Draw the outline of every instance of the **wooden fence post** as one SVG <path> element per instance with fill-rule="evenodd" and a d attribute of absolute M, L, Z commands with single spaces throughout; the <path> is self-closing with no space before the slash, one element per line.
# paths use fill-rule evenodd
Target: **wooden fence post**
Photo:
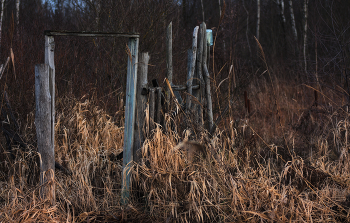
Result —
<path fill-rule="evenodd" d="M 148 53 L 142 53 L 140 58 L 139 67 L 139 75 L 137 83 L 137 88 L 136 103 L 137 107 L 135 129 L 136 130 L 135 134 L 134 151 L 133 150 L 134 161 L 137 162 L 139 161 L 142 155 L 141 150 L 142 145 L 145 139 L 144 133 L 143 129 L 145 121 L 145 113 L 148 95 L 147 92 L 147 87 L 148 83 L 147 78 L 148 66 L 149 58 L 150 58 Z"/>
<path fill-rule="evenodd" d="M 191 108 L 192 87 L 192 84 L 194 75 L 196 59 L 197 45 L 197 38 L 199 26 L 196 26 L 193 33 L 193 38 L 191 54 L 191 60 L 190 67 L 188 71 L 187 80 L 187 90 L 189 95 L 187 96 L 186 105 L 186 109 L 190 110 Z"/>
<path fill-rule="evenodd" d="M 210 77 L 207 65 L 207 52 L 209 48 L 207 41 L 206 42 L 207 36 L 206 29 L 206 25 L 207 24 L 203 23 L 204 37 L 205 41 L 203 41 L 203 67 L 204 75 L 205 87 L 207 103 L 207 107 L 208 123 L 208 128 L 209 132 L 211 132 L 213 128 L 214 123 L 213 118 L 212 100 L 211 96 L 210 81 Z"/>
<path fill-rule="evenodd" d="M 203 104 L 203 100 L 202 99 L 204 91 L 203 92 L 204 86 L 204 82 L 202 73 L 203 51 L 203 41 L 204 37 L 203 26 L 203 22 L 200 26 L 198 34 L 198 46 L 197 50 L 196 67 L 196 73 L 194 83 L 199 85 L 200 86 L 198 90 L 193 90 L 193 94 L 201 104 Z M 196 122 L 201 125 L 202 125 L 203 119 L 203 114 L 202 105 L 198 104 L 195 106 L 196 114 Z"/>
<path fill-rule="evenodd" d="M 161 111 L 162 107 L 161 103 L 162 95 L 161 87 L 157 87 L 156 89 L 157 95 L 156 109 L 156 113 L 155 116 L 156 114 L 155 122 L 159 124 L 162 124 L 161 115 Z"/>
<path fill-rule="evenodd" d="M 45 64 L 49 65 L 52 71 L 50 72 L 49 73 L 49 84 L 51 99 L 51 127 L 51 137 L 53 150 L 54 150 L 55 140 L 55 73 L 54 54 L 55 44 L 53 36 L 49 36 L 45 35 Z"/>
<path fill-rule="evenodd" d="M 167 78 L 170 83 L 170 85 L 172 85 L 173 73 L 172 54 L 172 23 L 171 21 L 167 29 Z M 166 96 L 167 104 L 167 110 L 168 112 L 171 108 L 171 102 L 170 97 L 171 95 L 169 87 L 167 87 L 167 92 Z"/>
<path fill-rule="evenodd" d="M 121 198 L 121 204 L 124 205 L 128 204 L 130 193 L 130 177 L 133 158 L 134 132 L 135 117 L 136 103 L 136 94 L 137 74 L 138 52 L 139 39 L 134 37 L 130 37 L 128 43 L 129 54 L 128 57 L 127 78 L 126 95 L 125 121 L 124 138 L 123 161 L 122 187 Z"/>
<path fill-rule="evenodd" d="M 49 199 L 54 206 L 55 200 L 55 186 L 54 182 L 55 168 L 55 159 L 53 143 L 52 136 L 52 119 L 53 115 L 52 106 L 52 97 L 50 93 L 50 77 L 53 71 L 48 64 L 41 64 L 35 66 L 35 93 L 36 107 L 35 120 L 37 137 L 38 145 L 38 152 L 40 156 L 40 195 L 42 199 Z"/>
<path fill-rule="evenodd" d="M 149 106 L 149 137 L 151 132 L 155 127 L 155 123 L 154 125 L 155 119 L 155 88 L 150 88 L 149 95 L 150 93 Z"/>

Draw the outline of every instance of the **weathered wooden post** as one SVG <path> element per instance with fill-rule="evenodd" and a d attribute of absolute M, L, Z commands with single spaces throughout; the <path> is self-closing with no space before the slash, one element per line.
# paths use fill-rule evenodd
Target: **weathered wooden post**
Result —
<path fill-rule="evenodd" d="M 161 113 L 162 106 L 161 104 L 162 94 L 161 87 L 157 87 L 156 89 L 157 95 L 156 108 L 156 112 L 155 116 L 156 115 L 155 119 L 156 123 L 161 124 L 162 124 Z"/>
<path fill-rule="evenodd" d="M 196 26 L 193 33 L 192 49 L 190 54 L 190 50 L 188 54 L 189 56 L 191 53 L 191 59 L 190 66 L 188 71 L 187 80 L 187 88 L 188 94 L 186 102 L 186 109 L 191 109 L 191 105 L 192 89 L 192 84 L 194 75 L 196 59 L 197 45 L 197 38 L 199 26 Z"/>
<path fill-rule="evenodd" d="M 124 141 L 123 163 L 122 184 L 121 201 L 122 205 L 126 205 L 128 203 L 130 194 L 130 177 L 133 158 L 134 138 L 135 111 L 136 109 L 136 94 L 137 74 L 138 52 L 139 38 L 131 37 L 129 39 L 128 46 L 130 54 L 128 56 L 127 78 L 126 93 L 126 101 L 125 118 Z"/>
<path fill-rule="evenodd" d="M 49 83 L 51 99 L 51 130 L 52 150 L 54 150 L 55 140 L 55 71 L 54 56 L 54 52 L 55 46 L 54 37 L 52 36 L 45 35 L 45 64 L 49 65 L 50 69 L 52 69 L 52 72 L 49 72 Z"/>
<path fill-rule="evenodd" d="M 139 67 L 139 74 L 137 84 L 137 90 L 136 101 L 137 107 L 135 129 L 134 152 L 133 150 L 134 161 L 137 162 L 140 160 L 142 154 L 141 152 L 141 148 L 144 141 L 145 140 L 144 133 L 143 129 L 145 121 L 145 113 L 147 101 L 147 87 L 148 83 L 147 78 L 148 66 L 149 58 L 150 58 L 148 53 L 142 53 L 140 58 Z"/>
<path fill-rule="evenodd" d="M 172 85 L 173 73 L 172 54 L 172 23 L 171 21 L 167 29 L 167 78 L 170 83 L 170 85 Z M 167 104 L 167 110 L 168 112 L 171 108 L 171 102 L 170 97 L 171 95 L 169 87 L 167 85 L 167 92 L 166 96 Z"/>
<path fill-rule="evenodd" d="M 155 123 L 154 125 L 155 119 L 155 88 L 150 88 L 149 92 L 150 96 L 149 103 L 149 133 L 149 135 L 151 131 L 155 128 Z"/>
<path fill-rule="evenodd" d="M 55 200 L 55 186 L 54 181 L 55 171 L 55 162 L 54 149 L 52 135 L 52 111 L 52 97 L 50 93 L 50 77 L 53 71 L 48 64 L 41 64 L 35 66 L 35 91 L 36 107 L 35 120 L 37 137 L 38 145 L 38 151 L 40 158 L 40 197 L 43 199 L 49 199 L 54 206 Z"/>
<path fill-rule="evenodd" d="M 48 70 L 47 75 L 49 85 L 48 86 L 50 98 L 49 108 L 50 112 L 50 131 L 46 131 L 50 134 L 50 150 L 54 151 L 54 136 L 55 106 L 54 104 L 55 100 L 55 77 L 54 54 L 54 40 L 53 36 L 64 36 L 97 37 L 128 37 L 129 39 L 128 47 L 130 51 L 128 57 L 127 82 L 126 100 L 125 123 L 124 142 L 123 165 L 123 171 L 121 203 L 123 204 L 127 204 L 129 197 L 131 163 L 134 157 L 134 128 L 135 120 L 136 98 L 137 69 L 138 57 L 139 34 L 135 33 L 130 34 L 126 33 L 117 33 L 85 32 L 55 31 L 45 30 L 45 64 L 48 65 Z M 41 81 L 41 75 L 37 76 L 36 81 Z M 36 88 L 36 93 L 40 92 L 40 88 Z M 37 104 L 40 96 L 36 96 Z M 35 69 L 39 74 L 39 67 Z M 38 137 L 38 145 L 40 144 L 39 139 L 41 136 Z"/>
<path fill-rule="evenodd" d="M 209 45 L 207 41 L 203 41 L 203 69 L 204 73 L 205 89 L 207 102 L 207 106 L 208 124 L 208 128 L 209 132 L 211 132 L 213 128 L 214 123 L 213 118 L 212 100 L 211 96 L 210 83 L 210 77 L 207 65 L 207 52 L 209 48 Z M 204 39 L 207 40 L 207 32 L 204 32 Z M 207 24 L 203 23 L 203 30 L 206 30 L 206 25 Z"/>
<path fill-rule="evenodd" d="M 202 103 L 202 98 L 204 93 L 203 89 L 204 85 L 204 82 L 202 73 L 202 69 L 203 63 L 202 65 L 203 59 L 203 43 L 204 39 L 203 22 L 200 26 L 198 34 L 198 46 L 197 50 L 196 67 L 196 73 L 194 83 L 199 85 L 200 86 L 198 90 L 193 90 L 193 95 L 197 98 L 200 103 Z M 204 123 L 203 122 L 203 116 L 202 106 L 198 104 L 195 106 L 196 116 L 196 122 L 200 124 Z"/>

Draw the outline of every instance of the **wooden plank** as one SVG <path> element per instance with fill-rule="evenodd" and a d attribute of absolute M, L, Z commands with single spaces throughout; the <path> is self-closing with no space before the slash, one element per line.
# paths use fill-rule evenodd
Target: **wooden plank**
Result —
<path fill-rule="evenodd" d="M 203 86 L 204 86 L 204 82 L 202 73 L 203 49 L 204 33 L 203 26 L 203 22 L 200 26 L 198 34 L 198 46 L 196 62 L 196 73 L 194 83 L 198 84 L 203 87 L 201 88 L 193 91 L 193 94 L 201 104 L 203 104 L 202 95 L 204 95 Z M 198 104 L 194 107 L 196 107 L 196 111 L 198 114 L 196 117 L 196 122 L 199 124 L 203 124 L 203 119 L 202 114 L 203 116 L 203 111 L 202 108 L 204 107 Z"/>
<path fill-rule="evenodd" d="M 53 36 L 45 36 L 45 64 L 49 65 L 50 68 L 49 73 L 49 86 L 51 98 L 51 105 L 50 103 L 51 109 L 51 138 L 53 150 L 54 150 L 55 140 L 55 89 L 55 73 L 54 54 L 55 44 Z"/>
<path fill-rule="evenodd" d="M 172 23 L 171 21 L 167 28 L 167 49 L 167 78 L 172 86 L 173 73 L 172 54 Z M 171 102 L 170 97 L 171 96 L 169 88 L 167 86 L 167 98 L 166 96 L 167 104 L 167 111 L 169 111 L 171 106 Z"/>
<path fill-rule="evenodd" d="M 188 71 L 187 80 L 187 86 L 188 94 L 186 102 L 186 108 L 189 109 L 191 108 L 191 104 L 192 88 L 192 84 L 194 75 L 196 59 L 197 45 L 197 41 L 198 31 L 199 27 L 197 25 L 194 30 L 193 35 L 192 49 L 188 54 L 190 59 L 190 54 L 191 56 L 191 60 L 189 64 L 190 66 Z"/>
<path fill-rule="evenodd" d="M 123 164 L 123 170 L 121 204 L 125 205 L 129 202 L 130 190 L 130 177 L 132 165 L 133 157 L 134 133 L 135 118 L 136 102 L 136 94 L 137 74 L 138 52 L 139 38 L 130 38 L 128 44 L 130 54 L 128 56 L 127 81 L 126 92 L 125 124 L 124 135 Z"/>
<path fill-rule="evenodd" d="M 38 147 L 38 152 L 40 156 L 40 195 L 42 199 L 49 199 L 54 206 L 55 200 L 55 186 L 54 182 L 55 158 L 51 137 L 52 136 L 51 131 L 52 130 L 51 125 L 51 99 L 50 90 L 49 75 L 50 69 L 49 65 L 45 64 L 35 65 L 35 95 L 36 107 L 35 120 L 37 137 Z"/>
<path fill-rule="evenodd" d="M 139 161 L 142 155 L 141 150 L 143 143 L 145 139 L 143 128 L 144 126 L 146 114 L 145 113 L 147 102 L 147 94 L 142 95 L 142 89 L 147 88 L 148 83 L 147 79 L 148 67 L 148 63 L 150 58 L 148 53 L 142 53 L 140 58 L 139 67 L 139 74 L 137 84 L 137 90 L 136 101 L 137 108 L 136 115 L 135 132 L 134 149 L 133 151 L 134 161 L 137 162 Z"/>
<path fill-rule="evenodd" d="M 155 122 L 155 88 L 150 88 L 149 94 L 150 92 L 149 107 L 149 136 L 151 132 L 155 127 L 154 120 Z"/>
<path fill-rule="evenodd" d="M 137 33 L 123 33 L 105 32 L 98 32 L 84 31 L 80 32 L 68 31 L 59 31 L 45 30 L 44 33 L 47 36 L 69 36 L 88 37 L 122 37 L 135 38 L 139 38 L 139 34 Z"/>
<path fill-rule="evenodd" d="M 157 87 L 156 89 L 157 95 L 156 110 L 156 123 L 161 124 L 162 124 L 161 116 L 162 104 L 161 106 L 162 91 L 161 87 Z"/>
<path fill-rule="evenodd" d="M 188 87 L 189 86 L 183 85 L 173 85 L 172 88 L 173 91 L 186 91 Z M 192 90 L 196 90 L 200 88 L 200 86 L 198 85 L 192 85 Z"/>
<path fill-rule="evenodd" d="M 0 74 L 0 79 L 1 79 L 4 72 L 5 71 L 8 64 L 10 60 L 10 57 L 8 57 L 5 63 L 5 65 L 1 65 Z"/>
<path fill-rule="evenodd" d="M 210 84 L 210 77 L 207 65 L 207 52 L 209 48 L 207 41 L 204 41 L 203 42 L 203 67 L 204 75 L 205 89 L 207 104 L 208 125 L 208 130 L 209 132 L 213 131 L 214 122 L 213 119 L 213 115 L 212 102 Z M 207 34 L 208 33 L 204 32 L 204 39 L 206 40 L 207 38 Z M 203 23 L 203 30 L 206 30 L 206 25 L 207 24 Z"/>

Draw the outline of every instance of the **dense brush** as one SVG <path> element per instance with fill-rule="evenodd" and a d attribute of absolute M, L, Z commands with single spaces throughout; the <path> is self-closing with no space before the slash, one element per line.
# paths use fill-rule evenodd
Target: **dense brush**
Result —
<path fill-rule="evenodd" d="M 217 222 L 298 221 L 327 222 L 346 221 L 349 208 L 348 191 L 350 172 L 350 157 L 347 149 L 349 124 L 347 113 L 340 109 L 330 114 L 313 110 L 293 100 L 289 101 L 283 94 L 279 94 L 280 114 L 282 121 L 278 121 L 269 100 L 268 91 L 259 91 L 258 86 L 253 83 L 251 89 L 255 96 L 252 100 L 252 113 L 247 116 L 236 113 L 224 120 L 214 134 L 209 136 L 207 132 L 193 132 L 175 126 L 176 132 L 170 130 L 166 132 L 158 125 L 143 145 L 141 162 L 134 165 L 132 176 L 132 189 L 130 203 L 127 207 L 120 206 L 120 199 L 122 160 L 116 158 L 123 149 L 124 127 L 116 124 L 117 117 L 108 115 L 105 111 L 96 106 L 93 100 L 80 101 L 70 98 L 59 98 L 57 103 L 55 152 L 57 162 L 72 172 L 70 176 L 56 169 L 56 205 L 52 207 L 38 198 L 39 186 L 37 181 L 27 181 L 32 169 L 39 170 L 35 158 L 35 148 L 25 151 L 17 150 L 16 160 L 11 160 L 3 148 L 1 157 L 0 222 L 7 222 L 64 222 L 114 222 L 123 220 L 137 222 Z M 29 141 L 33 134 L 33 128 L 28 125 L 24 132 Z M 34 118 L 32 112 L 28 119 L 29 124 Z M 303 145 L 304 140 L 308 140 L 309 144 Z M 196 149 L 192 154 L 192 144 Z M 12 169 L 10 175 L 5 171 Z"/>

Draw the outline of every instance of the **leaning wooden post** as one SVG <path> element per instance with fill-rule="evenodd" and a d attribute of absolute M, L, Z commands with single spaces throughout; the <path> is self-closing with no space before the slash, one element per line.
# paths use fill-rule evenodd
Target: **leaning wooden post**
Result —
<path fill-rule="evenodd" d="M 130 37 L 128 43 L 128 47 L 129 51 L 128 58 L 127 77 L 126 92 L 126 97 L 125 120 L 124 138 L 123 161 L 122 187 L 121 200 L 121 204 L 124 205 L 128 204 L 130 193 L 130 177 L 133 158 L 134 132 L 135 117 L 136 103 L 136 94 L 137 74 L 138 52 L 139 39 L 134 37 Z"/>
<path fill-rule="evenodd" d="M 135 135 L 133 155 L 134 157 L 134 161 L 137 162 L 140 160 L 142 154 L 141 153 L 141 148 L 143 143 L 145 139 L 143 128 L 144 127 L 145 119 L 146 114 L 145 113 L 147 102 L 147 87 L 148 83 L 147 78 L 148 66 L 149 58 L 150 58 L 148 53 L 142 53 L 140 58 L 139 67 L 139 74 L 137 83 L 137 87 L 136 104 L 137 105 L 135 129 L 136 130 Z"/>
<path fill-rule="evenodd" d="M 173 73 L 172 54 L 172 23 L 171 21 L 169 25 L 167 28 L 167 79 L 169 80 L 170 84 L 171 85 L 172 85 Z M 170 97 L 171 95 L 170 90 L 167 86 L 166 96 L 167 104 L 167 110 L 168 112 L 171 108 L 171 102 Z"/>
<path fill-rule="evenodd" d="M 203 69 L 204 73 L 205 89 L 207 102 L 207 106 L 208 124 L 208 131 L 211 132 L 213 128 L 214 123 L 213 118 L 212 100 L 211 96 L 210 81 L 210 76 L 208 71 L 207 62 L 207 52 L 209 48 L 209 45 L 207 41 L 203 41 Z M 207 38 L 206 25 L 207 24 L 203 23 L 204 35 L 204 39 L 207 40 Z"/>
<path fill-rule="evenodd" d="M 40 197 L 43 199 L 49 199 L 53 206 L 55 202 L 55 186 L 54 182 L 55 168 L 55 159 L 53 143 L 52 138 L 52 113 L 51 106 L 52 98 L 50 92 L 50 73 L 52 73 L 52 70 L 48 64 L 41 64 L 35 66 L 35 95 L 36 107 L 35 120 L 37 137 L 39 158 L 40 158 Z"/>
<path fill-rule="evenodd" d="M 194 75 L 196 59 L 197 43 L 197 38 L 199 26 L 196 26 L 193 33 L 193 38 L 191 54 L 192 54 L 191 57 L 190 69 L 188 70 L 187 81 L 187 88 L 188 94 L 186 102 L 186 109 L 190 110 L 191 106 L 192 88 L 192 84 Z"/>

